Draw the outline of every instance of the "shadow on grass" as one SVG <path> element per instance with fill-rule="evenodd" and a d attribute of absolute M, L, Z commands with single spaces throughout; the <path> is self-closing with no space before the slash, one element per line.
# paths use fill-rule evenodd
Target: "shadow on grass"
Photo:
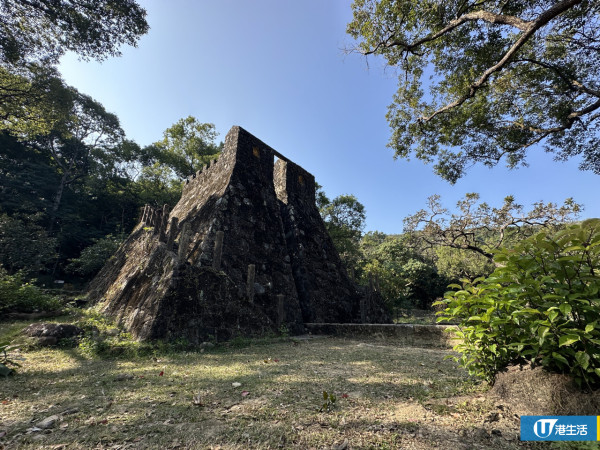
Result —
<path fill-rule="evenodd" d="M 426 448 L 446 442 L 457 448 L 509 448 L 514 444 L 502 435 L 491 435 L 478 416 L 464 424 L 445 411 L 432 412 L 422 405 L 429 399 L 465 395 L 474 389 L 463 370 L 444 358 L 449 352 L 438 349 L 403 348 L 386 341 L 361 341 L 335 338 L 297 342 L 293 341 L 253 344 L 238 348 L 222 346 L 203 352 L 175 352 L 131 359 L 88 359 L 76 349 L 41 350 L 30 353 L 27 366 L 16 376 L 0 382 L 10 404 L 3 405 L 0 429 L 8 431 L 0 444 L 24 448 L 67 444 L 71 449 L 129 445 L 133 448 L 162 447 L 207 448 L 212 444 L 230 448 L 291 448 L 330 447 L 347 439 L 351 448 Z M 27 432 L 40 419 L 77 407 L 77 412 L 61 416 L 55 427 L 46 432 Z M 332 410 L 320 412 L 323 390 L 338 396 Z M 469 438 L 477 445 L 467 447 Z"/>

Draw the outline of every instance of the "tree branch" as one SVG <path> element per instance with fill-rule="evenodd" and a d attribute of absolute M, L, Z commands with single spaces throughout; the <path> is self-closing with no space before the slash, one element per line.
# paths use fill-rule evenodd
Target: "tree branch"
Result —
<path fill-rule="evenodd" d="M 500 60 L 497 64 L 487 69 L 478 80 L 472 83 L 468 88 L 468 92 L 455 101 L 437 110 L 428 116 L 423 116 L 418 119 L 419 122 L 428 122 L 438 115 L 446 112 L 456 107 L 461 105 L 467 100 L 475 96 L 476 92 L 485 84 L 492 74 L 503 69 L 509 61 L 534 34 L 538 30 L 550 22 L 554 18 L 583 1 L 584 0 L 564 0 L 540 14 L 536 20 L 528 22 L 527 28 Z"/>

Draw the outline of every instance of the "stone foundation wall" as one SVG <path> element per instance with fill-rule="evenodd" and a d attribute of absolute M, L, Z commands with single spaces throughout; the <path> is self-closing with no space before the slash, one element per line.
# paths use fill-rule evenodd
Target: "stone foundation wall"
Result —
<path fill-rule="evenodd" d="M 304 325 L 309 333 L 314 334 L 321 334 L 338 336 L 357 337 L 370 337 L 389 338 L 400 344 L 417 347 L 434 347 L 451 348 L 459 342 L 454 339 L 455 335 L 451 331 L 457 327 L 449 325 L 430 325 L 408 324 L 351 324 L 329 323 L 308 323 Z"/>

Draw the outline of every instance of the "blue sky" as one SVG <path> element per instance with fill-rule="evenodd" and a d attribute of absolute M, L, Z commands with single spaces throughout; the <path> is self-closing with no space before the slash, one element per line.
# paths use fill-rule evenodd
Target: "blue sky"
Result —
<path fill-rule="evenodd" d="M 393 233 L 402 232 L 402 219 L 424 207 L 428 195 L 440 194 L 445 205 L 451 209 L 466 192 L 479 192 L 483 201 L 498 207 L 506 195 L 514 195 L 519 203 L 528 206 L 539 200 L 561 203 L 570 196 L 585 206 L 583 217 L 600 217 L 600 206 L 597 200 L 600 177 L 577 169 L 577 161 L 556 162 L 540 148 L 532 151 L 528 159 L 531 167 L 516 169 L 473 167 L 465 178 L 452 186 L 434 175 L 431 167 L 416 160 L 394 160 L 392 151 L 386 147 L 390 132 L 384 115 L 397 87 L 394 70 L 385 68 L 381 60 L 343 53 L 352 42 L 344 30 L 351 19 L 351 0 L 140 0 L 140 4 L 147 10 L 151 31 L 141 39 L 137 48 L 125 47 L 121 58 L 111 58 L 101 63 L 80 61 L 74 55 L 65 55 L 59 67 L 67 83 L 92 96 L 119 117 L 128 137 L 143 146 L 159 140 L 163 131 L 179 119 L 191 115 L 203 122 L 214 122 L 222 140 L 233 124 L 241 126 L 313 174 L 330 198 L 343 194 L 354 194 L 367 208 L 367 229 Z"/>

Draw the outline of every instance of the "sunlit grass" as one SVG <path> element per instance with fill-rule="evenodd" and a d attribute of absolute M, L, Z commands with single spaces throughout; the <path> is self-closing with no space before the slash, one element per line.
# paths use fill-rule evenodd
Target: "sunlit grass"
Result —
<path fill-rule="evenodd" d="M 480 426 L 486 408 L 460 413 L 471 417 L 465 424 L 452 416 L 456 408 L 442 407 L 432 410 L 426 403 L 433 399 L 467 395 L 480 390 L 453 361 L 445 360 L 446 350 L 402 347 L 391 341 L 373 341 L 330 338 L 300 341 L 276 340 L 232 348 L 224 345 L 202 352 L 167 352 L 132 358 L 102 359 L 83 354 L 79 348 L 34 350 L 24 354 L 23 366 L 16 375 L 0 382 L 0 430 L 8 433 L 0 442 L 8 447 L 29 448 L 66 444 L 68 448 L 98 448 L 127 443 L 135 447 L 167 448 L 179 445 L 188 448 L 328 448 L 347 439 L 351 448 L 398 448 L 406 445 L 418 448 L 431 448 L 459 432 Z M 62 415 L 55 427 L 45 431 L 30 431 L 37 422 L 54 414 Z M 338 398 L 331 412 L 318 412 L 323 402 L 323 391 L 334 393 Z"/>

